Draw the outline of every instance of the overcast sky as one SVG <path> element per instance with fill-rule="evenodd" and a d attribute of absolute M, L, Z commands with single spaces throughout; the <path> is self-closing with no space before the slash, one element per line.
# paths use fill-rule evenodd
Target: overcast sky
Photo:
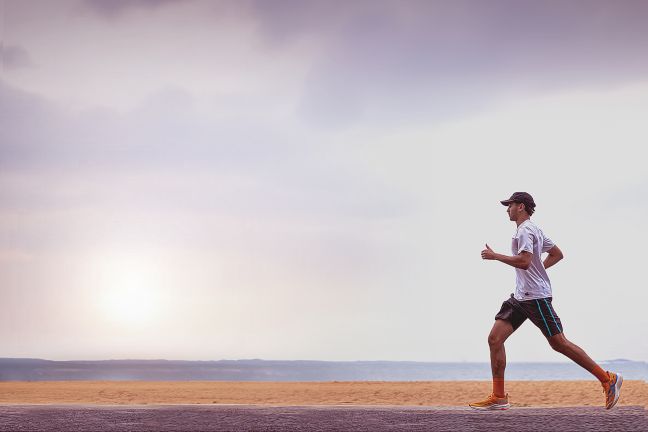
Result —
<path fill-rule="evenodd" d="M 643 276 L 648 238 L 648 176 L 643 148 L 648 141 L 648 3 L 640 1 L 286 1 L 100 0 L 36 1 L 0 0 L 1 70 L 0 81 L 0 356 L 57 359 L 159 358 L 198 360 L 249 358 L 347 360 L 489 361 L 486 338 L 499 307 L 516 286 L 513 267 L 479 258 L 485 242 L 499 252 L 510 253 L 510 239 L 516 228 L 499 202 L 515 191 L 530 191 L 538 205 L 533 218 L 564 252 L 566 258 L 550 271 L 555 305 L 568 337 L 598 360 L 621 358 L 648 360 L 648 294 Z M 528 322 L 507 342 L 508 361 L 567 361 L 549 348 L 539 330 Z"/>

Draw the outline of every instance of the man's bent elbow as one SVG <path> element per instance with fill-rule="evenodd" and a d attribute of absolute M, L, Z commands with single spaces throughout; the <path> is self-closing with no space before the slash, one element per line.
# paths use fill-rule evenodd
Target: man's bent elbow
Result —
<path fill-rule="evenodd" d="M 558 261 L 564 258 L 563 252 L 558 248 L 559 247 L 554 245 L 548 252 L 549 255 L 555 257 L 556 261 Z"/>
<path fill-rule="evenodd" d="M 525 251 L 520 254 L 519 259 L 519 268 L 524 269 L 522 270 L 527 270 L 530 268 L 532 261 L 532 254 L 528 252 Z"/>
<path fill-rule="evenodd" d="M 524 260 L 519 263 L 517 267 L 524 270 L 528 270 L 530 268 L 531 264 L 531 260 Z"/>

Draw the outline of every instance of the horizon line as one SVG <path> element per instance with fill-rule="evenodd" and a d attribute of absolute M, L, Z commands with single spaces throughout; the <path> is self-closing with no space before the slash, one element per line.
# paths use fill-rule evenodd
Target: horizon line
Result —
<path fill-rule="evenodd" d="M 88 362 L 131 361 L 145 361 L 194 362 L 213 362 L 236 361 L 280 362 L 309 362 L 332 363 L 358 363 L 362 362 L 367 363 L 432 363 L 436 364 L 453 363 L 491 364 L 487 361 L 470 361 L 466 360 L 456 361 L 432 361 L 410 360 L 323 360 L 301 359 L 273 359 L 251 358 L 208 360 L 164 359 L 166 358 L 122 358 L 100 359 L 79 359 L 57 360 L 33 357 L 0 357 L 0 361 L 5 360 L 23 360 L 57 362 Z M 597 360 L 600 363 L 614 363 L 625 362 L 648 363 L 648 360 L 638 360 L 620 358 L 616 359 Z M 566 360 L 564 361 L 512 361 L 507 363 L 525 363 L 529 364 L 536 363 L 552 364 L 573 363 Z"/>

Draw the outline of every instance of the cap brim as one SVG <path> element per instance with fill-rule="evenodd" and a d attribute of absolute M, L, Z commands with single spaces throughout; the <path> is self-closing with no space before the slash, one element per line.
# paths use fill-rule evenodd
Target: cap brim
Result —
<path fill-rule="evenodd" d="M 515 201 L 510 199 L 508 200 L 506 200 L 500 201 L 502 205 L 507 206 L 511 203 L 512 203 Z"/>

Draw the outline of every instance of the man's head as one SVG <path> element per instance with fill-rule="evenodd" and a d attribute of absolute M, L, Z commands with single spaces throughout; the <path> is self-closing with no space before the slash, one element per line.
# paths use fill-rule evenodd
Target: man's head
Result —
<path fill-rule="evenodd" d="M 534 213 L 536 204 L 535 203 L 532 196 L 526 192 L 515 192 L 509 199 L 501 201 L 501 204 L 508 207 L 507 210 L 509 217 L 511 221 L 517 220 L 521 212 L 526 212 L 530 216 Z"/>

